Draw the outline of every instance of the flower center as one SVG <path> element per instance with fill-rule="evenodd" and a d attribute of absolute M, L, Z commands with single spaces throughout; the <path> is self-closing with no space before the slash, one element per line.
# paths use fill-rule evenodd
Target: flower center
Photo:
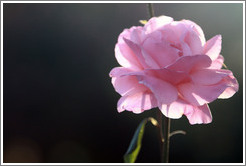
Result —
<path fill-rule="evenodd" d="M 181 48 L 181 45 L 179 44 L 170 44 L 170 46 L 178 50 L 178 55 L 179 57 L 183 56 L 183 52 Z"/>

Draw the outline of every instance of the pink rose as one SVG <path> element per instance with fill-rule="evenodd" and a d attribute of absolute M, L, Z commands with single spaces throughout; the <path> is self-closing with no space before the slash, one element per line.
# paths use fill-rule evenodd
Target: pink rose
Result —
<path fill-rule="evenodd" d="M 224 99 L 233 96 L 238 89 L 238 85 L 237 81 L 230 70 L 221 69 L 224 61 L 223 57 L 220 53 L 221 49 L 221 35 L 217 35 L 206 42 L 202 29 L 196 24 L 190 20 L 173 21 L 173 18 L 165 16 L 151 18 L 144 26 L 134 26 L 129 29 L 126 29 L 119 35 L 118 42 L 115 47 L 115 55 L 118 62 L 122 67 L 113 68 L 110 73 L 110 77 L 112 77 L 112 83 L 116 91 L 122 96 L 118 102 L 118 113 L 127 110 L 136 113 L 141 113 L 154 107 L 158 107 L 166 117 L 176 119 L 180 118 L 184 114 L 188 119 L 190 124 L 209 123 L 213 120 L 208 104 L 218 98 Z"/>

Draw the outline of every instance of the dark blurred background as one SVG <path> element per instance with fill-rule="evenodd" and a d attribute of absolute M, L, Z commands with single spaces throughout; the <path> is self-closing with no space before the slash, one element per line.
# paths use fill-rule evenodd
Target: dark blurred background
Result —
<path fill-rule="evenodd" d="M 119 66 L 114 56 L 114 48 L 118 36 L 124 29 L 136 25 L 140 25 L 139 20 L 148 18 L 146 4 L 30 4 L 13 4 L 4 3 L 3 8 L 3 47 L 4 51 L 3 64 L 4 83 L 3 90 L 3 120 L 3 156 L 4 162 L 53 162 L 86 163 L 91 162 L 98 163 L 118 163 L 123 162 L 123 156 L 127 149 L 136 128 L 142 119 L 149 116 L 156 116 L 156 109 L 137 115 L 130 112 L 118 113 L 116 107 L 120 95 L 115 92 L 108 74 L 113 67 Z M 206 125 L 190 125 L 186 117 L 176 120 L 172 120 L 171 130 L 181 129 L 186 131 L 187 135 L 176 135 L 171 138 L 170 153 L 170 162 L 184 163 L 191 162 L 224 162 L 243 162 L 243 4 L 154 4 L 155 14 L 172 16 L 175 20 L 189 19 L 201 26 L 204 31 L 207 40 L 220 33 L 223 38 L 222 54 L 225 58 L 225 63 L 238 80 L 241 89 L 232 98 L 225 100 L 218 100 L 210 104 L 213 117 L 213 123 Z M 151 163 L 160 162 L 159 155 L 159 148 L 156 129 L 152 125 L 147 124 L 142 147 L 137 162 L 147 162 Z"/>

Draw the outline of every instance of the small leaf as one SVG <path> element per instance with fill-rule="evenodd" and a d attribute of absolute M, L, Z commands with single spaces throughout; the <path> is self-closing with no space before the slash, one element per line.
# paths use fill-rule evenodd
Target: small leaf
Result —
<path fill-rule="evenodd" d="M 226 63 L 223 63 L 223 67 L 226 69 L 228 69 L 228 67 L 224 64 Z"/>
<path fill-rule="evenodd" d="M 148 118 L 146 118 L 143 120 L 142 121 L 137 128 L 132 139 L 127 151 L 124 156 L 124 162 L 127 163 L 134 163 L 136 160 L 140 150 L 141 149 L 141 145 L 143 136 L 146 123 L 149 121 L 155 126 L 158 126 L 158 123 L 154 118 L 150 117 Z"/>
<path fill-rule="evenodd" d="M 144 25 L 149 21 L 146 20 L 139 20 L 140 23 Z"/>

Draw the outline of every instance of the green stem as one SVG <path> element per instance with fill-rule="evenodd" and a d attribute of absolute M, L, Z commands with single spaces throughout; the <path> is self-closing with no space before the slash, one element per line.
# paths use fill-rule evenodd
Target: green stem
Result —
<path fill-rule="evenodd" d="M 161 163 L 168 163 L 169 161 L 169 153 L 170 137 L 171 136 L 170 131 L 170 122 L 171 122 L 170 118 L 165 117 L 160 110 L 157 110 L 157 119 L 159 126 L 159 130 L 160 146 L 160 151 Z M 176 133 L 171 133 L 174 134 Z"/>
<path fill-rule="evenodd" d="M 148 3 L 147 5 L 149 16 L 149 18 L 154 17 L 154 13 L 153 4 L 152 3 Z"/>
<path fill-rule="evenodd" d="M 162 158 L 164 163 L 168 163 L 169 161 L 169 153 L 170 137 L 170 122 L 171 122 L 170 118 L 168 118 L 164 116 L 163 117 L 163 136 L 164 140 L 163 147 L 163 152 L 164 150 Z"/>
<path fill-rule="evenodd" d="M 160 151 L 160 157 L 162 164 L 164 161 L 164 151 L 163 146 L 164 142 L 162 126 L 163 126 L 162 123 L 162 112 L 159 110 L 157 110 L 157 119 L 159 126 L 158 124 L 159 129 L 158 127 L 159 132 L 158 130 L 159 135 L 159 139 Z"/>

